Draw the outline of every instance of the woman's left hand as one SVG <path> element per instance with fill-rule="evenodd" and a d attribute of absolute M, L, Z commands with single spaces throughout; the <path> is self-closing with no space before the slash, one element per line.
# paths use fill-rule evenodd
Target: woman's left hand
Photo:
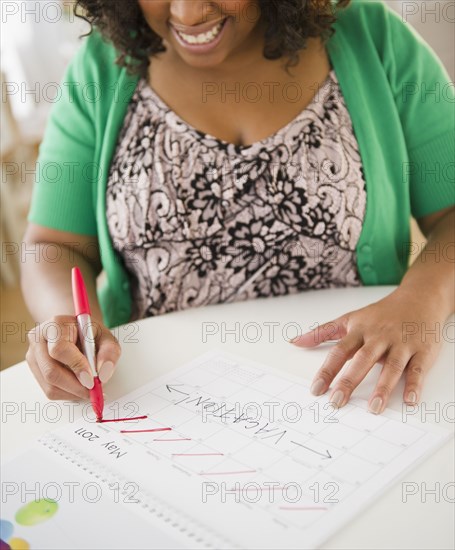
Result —
<path fill-rule="evenodd" d="M 352 393 L 376 363 L 381 363 L 383 367 L 375 388 L 369 399 L 369 411 L 378 414 L 386 407 L 391 394 L 401 377 L 405 375 L 405 385 L 403 400 L 409 404 L 418 404 L 425 375 L 433 365 L 440 350 L 444 321 L 429 300 L 420 295 L 413 295 L 399 288 L 387 297 L 366 307 L 348 313 L 292 340 L 292 343 L 300 347 L 311 348 L 329 340 L 340 340 L 330 351 L 326 359 L 314 378 L 311 390 L 314 395 L 320 395 L 326 392 L 336 375 L 342 371 L 331 392 L 330 400 L 336 407 L 341 407 L 347 403 Z"/>

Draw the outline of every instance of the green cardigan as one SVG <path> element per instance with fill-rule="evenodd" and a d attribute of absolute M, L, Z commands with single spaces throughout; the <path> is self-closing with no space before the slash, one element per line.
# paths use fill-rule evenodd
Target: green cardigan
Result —
<path fill-rule="evenodd" d="M 358 269 L 363 285 L 398 284 L 407 269 L 410 244 L 410 214 L 418 218 L 454 204 L 454 91 L 447 73 L 431 48 L 383 2 L 354 0 L 346 9 L 340 11 L 335 27 L 336 31 L 327 44 L 327 51 L 339 81 L 357 138 L 366 181 L 367 203 L 363 227 L 356 251 Z M 106 324 L 112 327 L 129 321 L 131 308 L 129 282 L 121 260 L 113 249 L 107 225 L 105 198 L 106 181 L 119 132 L 138 79 L 129 75 L 115 63 L 115 48 L 96 32 L 85 40 L 68 67 L 61 86 L 61 95 L 53 106 L 39 154 L 36 179 L 29 218 L 33 223 L 77 234 L 98 236 L 106 282 L 98 295 Z"/>

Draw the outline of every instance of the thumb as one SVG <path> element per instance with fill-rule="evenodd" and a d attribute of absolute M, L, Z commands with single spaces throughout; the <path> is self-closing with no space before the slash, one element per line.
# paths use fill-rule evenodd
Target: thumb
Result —
<path fill-rule="evenodd" d="M 298 347 L 313 348 L 324 342 L 342 339 L 346 334 L 347 316 L 344 315 L 336 319 L 323 324 L 306 333 L 299 335 L 290 342 Z"/>
<path fill-rule="evenodd" d="M 99 325 L 98 327 L 96 339 L 97 357 L 97 371 L 101 382 L 104 383 L 108 381 L 112 376 L 116 365 L 121 355 L 121 348 L 118 341 L 108 328 L 103 325 Z"/>

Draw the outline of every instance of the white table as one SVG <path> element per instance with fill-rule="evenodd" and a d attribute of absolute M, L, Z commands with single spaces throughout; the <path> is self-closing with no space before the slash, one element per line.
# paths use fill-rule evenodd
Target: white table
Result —
<path fill-rule="evenodd" d="M 376 301 L 391 292 L 394 287 L 365 287 L 308 292 L 292 296 L 195 309 L 148 319 L 115 330 L 124 351 L 114 377 L 105 388 L 108 400 L 114 400 L 153 378 L 209 350 L 219 349 L 277 367 L 310 380 L 327 353 L 328 345 L 312 350 L 299 349 L 288 343 L 283 335 L 292 338 L 298 325 L 305 331 L 315 323 L 328 321 L 344 313 Z M 421 549 L 446 549 L 455 547 L 453 510 L 454 488 L 454 445 L 452 440 L 423 463 L 417 466 L 401 480 L 418 484 L 419 493 L 403 502 L 401 481 L 327 543 L 323 548 L 332 549 Z M 30 439 L 69 421 L 70 408 L 62 407 L 61 419 L 55 423 L 55 407 L 50 407 L 24 361 L 1 373 L 2 416 L 1 435 L 2 459 L 25 448 Z M 454 402 L 454 346 L 445 342 L 437 363 L 428 376 L 422 398 L 427 410 L 440 410 L 439 424 L 453 430 Z M 376 366 L 356 391 L 357 396 L 367 399 L 374 386 L 380 366 Z M 388 406 L 400 412 L 403 386 L 399 385 Z M 434 494 L 429 493 L 423 498 L 423 489 L 433 490 L 439 482 L 441 499 L 437 503 Z M 79 416 L 83 406 L 77 406 L 75 417 Z M 453 329 L 446 334 L 453 339 Z M 434 421 L 435 417 L 428 417 L 425 421 Z"/>

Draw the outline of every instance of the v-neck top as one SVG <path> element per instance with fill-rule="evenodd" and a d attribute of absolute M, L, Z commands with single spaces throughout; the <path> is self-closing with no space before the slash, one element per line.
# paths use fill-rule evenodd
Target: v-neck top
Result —
<path fill-rule="evenodd" d="M 183 120 L 154 92 L 145 79 L 141 79 L 129 105 L 108 176 L 106 195 L 106 212 L 112 241 L 128 272 L 134 305 L 132 320 L 198 306 L 294 293 L 309 289 L 360 285 L 355 254 L 365 212 L 366 192 L 361 160 L 351 122 L 333 67 L 308 106 L 286 125 L 266 138 L 247 146 L 239 146 L 201 132 Z"/>

